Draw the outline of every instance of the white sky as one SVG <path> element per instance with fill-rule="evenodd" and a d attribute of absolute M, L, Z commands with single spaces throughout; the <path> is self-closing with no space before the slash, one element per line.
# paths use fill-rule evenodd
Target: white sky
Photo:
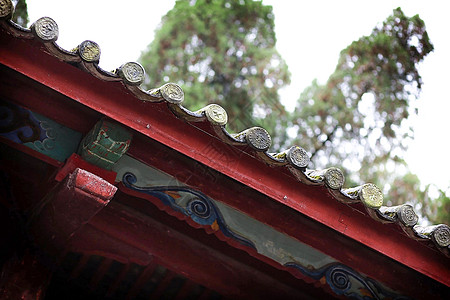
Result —
<path fill-rule="evenodd" d="M 427 57 L 420 67 L 420 72 L 424 83 L 421 96 L 418 103 L 419 114 L 414 121 L 415 139 L 409 148 L 406 159 L 411 170 L 418 175 L 423 184 L 433 183 L 444 190 L 450 186 L 450 177 L 447 172 L 450 168 L 450 159 L 448 150 L 450 98 L 446 90 L 447 81 L 442 70 L 450 70 L 450 40 L 447 35 L 450 27 L 444 0 L 426 5 L 424 1 L 360 1 L 297 1 L 263 0 L 264 4 L 272 5 L 275 16 L 275 27 L 277 38 L 277 49 L 288 64 L 291 74 L 291 85 L 281 91 L 281 101 L 292 110 L 301 92 L 316 77 L 322 84 L 334 70 L 341 50 L 363 35 L 368 35 L 376 24 L 382 21 L 391 14 L 393 9 L 400 6 L 407 16 L 418 14 L 425 22 L 431 40 L 435 47 L 435 51 Z M 71 49 L 85 40 L 93 40 L 99 44 L 102 52 L 100 66 L 107 70 L 113 70 L 128 61 L 136 61 L 140 54 L 153 39 L 154 31 L 163 15 L 174 6 L 174 1 L 135 0 L 129 1 L 109 0 L 82 0 L 72 1 L 50 0 L 27 0 L 30 24 L 44 15 L 53 18 L 59 26 L 60 34 L 57 43 L 65 49 Z"/>

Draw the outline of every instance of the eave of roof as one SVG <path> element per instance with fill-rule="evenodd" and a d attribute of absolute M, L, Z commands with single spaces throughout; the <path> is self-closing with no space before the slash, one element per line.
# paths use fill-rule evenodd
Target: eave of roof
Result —
<path fill-rule="evenodd" d="M 180 105 L 183 99 L 182 89 L 175 85 L 168 85 L 149 91 L 142 90 L 138 85 L 143 77 L 143 69 L 137 63 L 126 63 L 113 72 L 104 71 L 97 65 L 101 54 L 97 45 L 90 41 L 85 41 L 73 51 L 62 50 L 55 42 L 58 35 L 57 25 L 49 18 L 41 18 L 27 30 L 10 21 L 10 15 L 2 13 L 1 26 L 10 34 L 22 40 L 37 40 L 41 42 L 45 52 L 58 59 L 76 66 L 102 80 L 121 82 L 130 93 L 130 97 L 126 99 L 110 98 L 108 94 L 99 95 L 99 102 L 95 102 L 83 93 L 88 90 L 97 91 L 102 89 L 86 82 L 66 82 L 62 84 L 48 74 L 42 66 L 46 62 L 36 61 L 34 67 L 29 65 L 29 58 L 20 57 L 21 54 L 13 51 L 4 43 L 0 50 L 2 63 L 100 112 L 117 120 L 146 135 L 224 174 L 229 176 L 285 205 L 294 209 L 398 261 L 405 263 L 403 257 L 405 253 L 395 255 L 387 250 L 398 241 L 374 229 L 357 227 L 368 217 L 355 213 L 351 216 L 324 218 L 323 213 L 337 205 L 303 198 L 298 195 L 298 187 L 292 187 L 293 177 L 305 184 L 325 187 L 334 198 L 345 204 L 363 204 L 366 211 L 373 219 L 382 223 L 397 223 L 411 239 L 428 242 L 432 241 L 435 247 L 448 256 L 450 244 L 450 228 L 444 224 L 429 226 L 417 226 L 417 217 L 412 207 L 408 205 L 393 207 L 381 206 L 382 195 L 379 189 L 370 184 L 348 189 L 343 188 L 344 179 L 342 173 L 336 167 L 323 170 L 306 170 L 308 159 L 305 151 L 295 145 L 283 153 L 272 154 L 268 152 L 270 137 L 263 128 L 252 128 L 237 134 L 231 134 L 226 129 L 226 111 L 216 105 L 210 105 L 196 112 L 192 112 Z M 196 148 L 210 151 L 209 155 L 203 151 L 193 152 L 182 139 L 198 129 L 193 127 L 185 132 L 180 132 L 176 135 L 166 135 L 179 125 L 175 118 L 168 116 L 164 110 L 159 118 L 143 116 L 141 109 L 145 102 L 163 102 L 180 119 L 207 129 L 209 136 L 195 140 Z M 437 273 L 429 273 L 420 266 L 412 267 L 449 286 L 450 277 Z M 410 259 L 421 259 L 415 255 L 417 249 L 405 249 Z M 137 109 L 130 108 L 129 102 L 135 99 L 143 100 Z M 281 178 L 267 172 L 271 168 L 289 176 Z M 269 190 L 267 186 L 280 186 L 279 190 Z M 248 159 L 249 156 L 259 158 L 259 163 L 254 159 Z M 149 126 L 158 122 L 159 128 Z M 234 147 L 224 147 L 225 143 Z M 378 244 L 372 242 L 379 238 Z M 46 28 L 42 33 L 39 28 Z M 346 228 L 340 228 L 344 223 Z"/>

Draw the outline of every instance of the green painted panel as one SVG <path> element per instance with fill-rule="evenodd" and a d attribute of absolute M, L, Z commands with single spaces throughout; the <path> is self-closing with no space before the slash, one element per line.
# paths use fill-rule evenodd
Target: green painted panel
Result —
<path fill-rule="evenodd" d="M 66 127 L 44 116 L 21 107 L 12 103 L 0 99 L 0 113 L 1 117 L 0 124 L 0 136 L 1 136 L 15 143 L 21 144 L 61 162 L 65 161 L 70 155 L 76 151 L 82 137 L 81 133 Z"/>
<path fill-rule="evenodd" d="M 43 130 L 46 136 L 43 141 L 39 140 L 32 142 L 23 143 L 24 145 L 59 161 L 65 161 L 73 153 L 75 153 L 82 137 L 81 133 L 59 124 L 54 121 L 32 111 L 32 115 L 40 122 L 40 126 Z"/>
<path fill-rule="evenodd" d="M 113 165 L 126 153 L 131 143 L 132 135 L 127 129 L 114 122 L 103 119 L 99 121 L 89 133 L 84 137 L 79 149 L 79 153 L 86 161 L 108 170 L 112 169 Z"/>

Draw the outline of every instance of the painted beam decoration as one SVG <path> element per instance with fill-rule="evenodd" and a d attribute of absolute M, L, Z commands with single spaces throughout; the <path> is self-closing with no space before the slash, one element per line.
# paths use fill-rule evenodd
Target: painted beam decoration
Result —
<path fill-rule="evenodd" d="M 173 177 L 138 161 L 125 154 L 113 169 L 117 174 L 117 181 L 121 181 L 124 186 L 121 190 L 132 195 L 150 200 L 145 195 L 153 196 L 164 206 L 185 216 L 206 229 L 215 232 L 219 231 L 225 236 L 238 242 L 242 245 L 255 249 L 259 253 L 275 261 L 290 271 L 298 271 L 311 278 L 329 286 L 334 293 L 357 299 L 382 299 L 388 297 L 392 299 L 409 299 L 390 290 L 374 280 L 364 275 L 359 273 L 311 247 L 279 232 L 272 228 L 224 204 L 209 197 L 200 191 L 194 189 L 178 181 Z"/>
<path fill-rule="evenodd" d="M 313 279 L 326 282 L 330 287 L 334 293 L 354 299 L 362 300 L 375 299 L 383 299 L 402 300 L 411 299 L 411 298 L 396 294 L 388 291 L 388 290 L 372 279 L 364 276 L 350 268 L 340 263 L 333 263 L 322 267 L 318 269 L 307 268 L 297 263 L 291 262 L 284 265 L 287 266 L 285 267 L 296 269 Z"/>
<path fill-rule="evenodd" d="M 183 214 L 190 217 L 193 221 L 201 225 L 205 225 L 209 226 L 214 230 L 219 230 L 226 236 L 232 238 L 244 245 L 252 248 L 256 248 L 251 241 L 229 229 L 220 211 L 214 203 L 214 202 L 201 192 L 188 187 L 178 186 L 164 186 L 140 187 L 135 185 L 137 178 L 133 173 L 128 172 L 123 175 L 122 181 L 127 188 L 153 196 L 159 199 L 162 203 Z M 186 193 L 186 197 L 182 196 Z"/>
<path fill-rule="evenodd" d="M 0 99 L 0 136 L 17 144 L 21 144 L 38 152 L 46 155 L 58 161 L 62 162 L 66 160 L 71 154 L 75 152 L 81 139 L 81 133 L 61 125 L 50 119 L 44 116 L 3 100 Z"/>
<path fill-rule="evenodd" d="M 94 127 L 83 139 L 79 148 L 79 153 L 82 157 L 82 158 L 91 163 L 101 167 L 110 171 L 114 164 L 119 160 L 122 155 L 126 153 L 131 143 L 132 135 L 128 130 L 114 122 L 104 119 L 96 123 Z"/>

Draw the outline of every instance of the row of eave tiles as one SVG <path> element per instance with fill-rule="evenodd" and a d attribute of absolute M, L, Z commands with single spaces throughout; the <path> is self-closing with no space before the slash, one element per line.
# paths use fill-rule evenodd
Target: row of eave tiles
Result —
<path fill-rule="evenodd" d="M 176 84 L 168 83 L 159 88 L 148 91 L 141 89 L 140 85 L 144 79 L 144 70 L 140 64 L 133 62 L 126 63 L 111 73 L 99 68 L 100 48 L 94 41 L 85 41 L 73 50 L 68 51 L 58 46 L 55 42 L 59 34 L 56 22 L 48 17 L 41 18 L 31 25 L 30 29 L 24 28 L 11 21 L 11 13 L 0 11 L 1 24 L 8 33 L 16 37 L 26 39 L 36 39 L 42 42 L 48 52 L 59 59 L 72 64 L 100 79 L 107 81 L 121 81 L 127 89 L 131 91 L 137 99 L 149 102 L 166 102 L 174 115 L 189 122 L 210 122 L 217 136 L 225 143 L 233 145 L 248 145 L 255 150 L 257 156 L 271 166 L 287 167 L 300 182 L 309 185 L 325 186 L 337 200 L 347 204 L 356 203 L 362 203 L 371 217 L 383 223 L 397 223 L 407 235 L 414 239 L 427 242 L 432 241 L 435 246 L 447 256 L 450 256 L 450 227 L 445 224 L 422 226 L 417 224 L 418 218 L 412 206 L 407 204 L 396 206 L 383 206 L 383 195 L 380 189 L 374 185 L 369 183 L 353 188 L 343 188 L 344 178 L 342 171 L 334 167 L 322 170 L 311 170 L 306 168 L 309 162 L 308 153 L 297 145 L 281 153 L 268 153 L 271 142 L 270 136 L 264 128 L 254 127 L 237 134 L 230 134 L 225 127 L 227 120 L 226 111 L 221 107 L 215 104 L 211 104 L 196 112 L 192 112 L 180 105 L 184 98 L 183 90 Z"/>

